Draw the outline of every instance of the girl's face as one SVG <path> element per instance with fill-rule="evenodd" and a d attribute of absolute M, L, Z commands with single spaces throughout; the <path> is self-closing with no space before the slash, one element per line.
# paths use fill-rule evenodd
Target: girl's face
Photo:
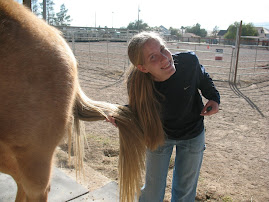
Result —
<path fill-rule="evenodd" d="M 150 73 L 153 77 L 155 81 L 164 81 L 170 78 L 175 72 L 176 71 L 171 53 L 165 46 L 161 45 L 159 41 L 158 40 L 150 39 L 144 44 L 143 53 L 144 60 L 144 64 L 140 65 L 137 66 L 139 70 L 145 73 Z"/>

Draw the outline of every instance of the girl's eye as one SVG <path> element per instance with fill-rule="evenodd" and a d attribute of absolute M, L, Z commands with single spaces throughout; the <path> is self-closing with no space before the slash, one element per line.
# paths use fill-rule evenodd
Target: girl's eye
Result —
<path fill-rule="evenodd" d="M 150 57 L 150 60 L 154 60 L 156 57 L 157 56 L 153 55 Z"/>

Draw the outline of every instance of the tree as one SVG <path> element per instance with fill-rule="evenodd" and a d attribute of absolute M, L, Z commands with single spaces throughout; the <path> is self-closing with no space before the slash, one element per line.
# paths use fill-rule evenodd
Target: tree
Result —
<path fill-rule="evenodd" d="M 242 24 L 242 29 L 241 36 L 258 36 L 258 32 L 257 31 L 252 23 L 247 23 L 249 24 Z M 240 23 L 238 22 L 234 22 L 234 24 L 230 25 L 227 32 L 224 36 L 225 39 L 235 39 L 236 37 L 237 29 L 240 25 Z"/>
<path fill-rule="evenodd" d="M 56 17 L 57 16 L 55 20 L 56 25 L 65 26 L 71 25 L 68 23 L 72 21 L 70 17 L 70 15 L 67 15 L 68 9 L 67 10 L 64 4 L 62 4 L 60 8 L 60 12 L 56 13 Z"/>
<path fill-rule="evenodd" d="M 178 38 L 181 36 L 180 31 L 181 30 L 171 27 L 169 29 L 171 33 L 172 36 L 176 36 Z"/>
<path fill-rule="evenodd" d="M 181 26 L 181 28 L 180 28 L 182 32 L 182 36 L 183 38 L 184 31 L 186 28 L 187 27 Z"/>
<path fill-rule="evenodd" d="M 127 25 L 127 29 L 132 30 L 143 30 L 145 31 L 150 29 L 150 28 L 147 23 L 145 23 L 141 20 L 138 21 L 137 19 L 135 22 L 130 22 L 128 26 Z M 139 24 L 139 29 L 138 27 Z"/>
<path fill-rule="evenodd" d="M 219 27 L 217 26 L 216 25 L 213 29 L 213 32 L 212 33 L 214 37 L 217 37 L 217 35 L 219 31 Z"/>
<path fill-rule="evenodd" d="M 56 24 L 55 19 L 54 4 L 55 6 L 54 0 L 46 0 L 47 4 L 46 2 L 47 7 L 46 5 L 47 11 L 47 20 L 46 18 L 47 23 L 51 25 L 55 25 Z M 41 4 L 40 2 L 40 6 L 42 10 L 41 15 L 43 15 L 43 1 Z"/>
<path fill-rule="evenodd" d="M 242 24 L 242 36 L 258 36 L 258 31 L 257 31 L 252 23 L 247 23 L 249 24 L 245 24 L 244 27 Z"/>
<path fill-rule="evenodd" d="M 39 0 L 32 0 L 32 12 L 38 16 L 40 16 L 39 8 L 38 1 Z"/>
<path fill-rule="evenodd" d="M 196 25 L 192 27 L 188 27 L 186 28 L 186 32 L 196 34 L 198 36 L 203 37 L 207 36 L 207 31 L 205 29 L 201 29 L 201 26 L 198 22 Z"/>

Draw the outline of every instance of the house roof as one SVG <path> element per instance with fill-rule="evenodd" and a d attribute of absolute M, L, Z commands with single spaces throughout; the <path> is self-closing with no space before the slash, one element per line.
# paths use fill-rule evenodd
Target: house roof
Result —
<path fill-rule="evenodd" d="M 171 31 L 166 28 L 165 27 L 161 25 L 159 28 L 164 35 L 171 35 Z"/>
<path fill-rule="evenodd" d="M 200 36 L 198 36 L 192 33 L 185 33 L 184 32 L 183 37 L 196 38 L 200 38 Z"/>
<path fill-rule="evenodd" d="M 227 32 L 227 30 L 220 30 L 217 35 L 220 36 L 224 36 Z"/>
<path fill-rule="evenodd" d="M 269 30 L 263 27 L 255 27 L 255 28 L 258 32 L 259 34 L 263 32 L 265 34 L 269 34 Z"/>
<path fill-rule="evenodd" d="M 269 30 L 263 27 L 255 27 L 256 31 L 257 29 L 258 35 L 257 37 L 262 40 L 266 39 L 267 41 L 269 37 Z"/>

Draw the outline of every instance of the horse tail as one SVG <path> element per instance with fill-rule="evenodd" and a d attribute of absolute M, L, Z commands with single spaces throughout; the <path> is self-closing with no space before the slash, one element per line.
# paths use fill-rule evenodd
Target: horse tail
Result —
<path fill-rule="evenodd" d="M 119 129 L 120 150 L 119 157 L 119 179 L 120 197 L 120 201 L 127 201 L 127 202 L 135 200 L 135 194 L 138 198 L 140 194 L 140 190 L 142 183 L 142 175 L 145 168 L 144 164 L 145 160 L 146 147 L 146 143 L 142 129 L 137 119 L 129 108 L 124 106 L 118 106 L 118 113 L 115 117 L 117 125 Z"/>
<path fill-rule="evenodd" d="M 78 89 L 74 108 L 73 131 L 70 131 L 69 140 L 69 155 L 71 151 L 71 133 L 73 133 L 73 140 L 74 152 L 76 156 L 76 170 L 80 172 L 83 171 L 84 145 L 85 135 L 85 130 L 83 126 L 83 121 L 92 121 L 105 120 L 109 114 L 113 114 L 119 130 L 120 151 L 119 154 L 119 179 L 120 201 L 135 201 L 135 195 L 139 196 L 142 183 L 142 175 L 145 168 L 144 164 L 146 147 L 144 135 L 137 119 L 128 107 L 99 101 L 94 101 L 87 97 L 78 84 Z"/>

